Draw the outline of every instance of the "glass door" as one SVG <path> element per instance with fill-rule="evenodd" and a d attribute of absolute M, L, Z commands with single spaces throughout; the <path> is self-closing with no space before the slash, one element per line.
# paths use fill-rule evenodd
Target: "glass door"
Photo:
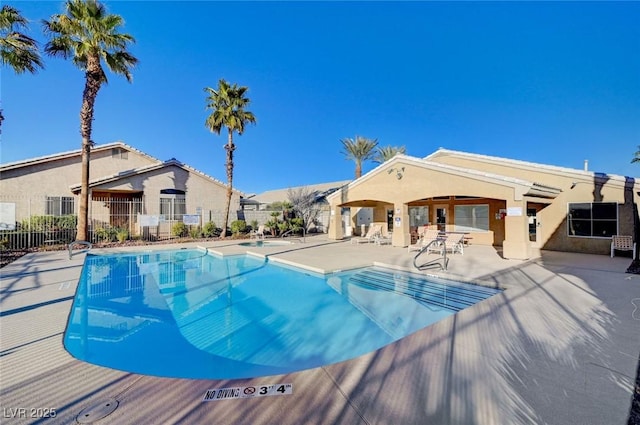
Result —
<path fill-rule="evenodd" d="M 436 205 L 435 208 L 435 220 L 438 230 L 442 232 L 446 231 L 447 218 L 448 212 L 448 208 L 447 206 L 439 205 L 441 206 Z"/>

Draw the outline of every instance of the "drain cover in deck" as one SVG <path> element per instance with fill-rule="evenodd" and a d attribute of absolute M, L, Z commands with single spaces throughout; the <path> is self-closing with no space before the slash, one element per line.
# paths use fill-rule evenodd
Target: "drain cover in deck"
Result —
<path fill-rule="evenodd" d="M 99 401 L 93 405 L 86 408 L 81 411 L 76 418 L 77 422 L 81 424 L 90 424 L 104 418 L 110 414 L 115 411 L 118 406 L 118 401 L 114 399 L 110 398 L 108 399 Z"/>

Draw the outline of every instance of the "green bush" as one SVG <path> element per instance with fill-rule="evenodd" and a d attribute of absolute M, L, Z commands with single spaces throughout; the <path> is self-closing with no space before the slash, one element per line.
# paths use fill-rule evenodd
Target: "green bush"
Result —
<path fill-rule="evenodd" d="M 176 222 L 172 227 L 172 234 L 177 237 L 181 237 L 186 236 L 188 230 L 186 225 L 182 222 Z"/>
<path fill-rule="evenodd" d="M 258 220 L 253 219 L 255 220 L 251 220 L 250 224 L 251 230 L 257 230 L 259 226 L 258 221 Z"/>
<path fill-rule="evenodd" d="M 126 229 L 117 229 L 116 234 L 117 240 L 121 243 L 125 242 L 129 237 L 129 231 Z"/>
<path fill-rule="evenodd" d="M 200 226 L 194 226 L 189 228 L 189 233 L 190 237 L 196 239 L 201 237 L 202 236 L 202 232 Z"/>
<path fill-rule="evenodd" d="M 208 221 L 210 222 L 205 223 L 202 230 L 203 231 L 203 235 L 208 238 L 216 236 L 220 233 L 219 232 L 214 222 Z"/>
<path fill-rule="evenodd" d="M 278 222 L 278 221 L 274 219 L 275 220 L 270 220 L 265 223 L 265 225 L 269 230 L 271 232 L 272 236 L 277 236 Z"/>
<path fill-rule="evenodd" d="M 230 224 L 231 232 L 235 235 L 246 232 L 246 222 L 243 220 L 235 220 Z"/>
<path fill-rule="evenodd" d="M 94 232 L 95 236 L 98 241 L 106 242 L 110 242 L 115 241 L 117 237 L 118 229 L 112 228 L 97 228 Z"/>
<path fill-rule="evenodd" d="M 56 216 L 48 215 L 34 215 L 27 219 L 23 220 L 20 224 L 20 230 L 37 231 L 50 231 L 64 229 L 75 229 L 77 226 L 77 216 L 73 215 Z"/>
<path fill-rule="evenodd" d="M 277 225 L 280 235 L 288 230 L 289 230 L 289 223 L 287 222 L 279 222 Z"/>
<path fill-rule="evenodd" d="M 297 232 L 301 230 L 303 226 L 304 222 L 305 221 L 301 218 L 292 218 L 290 221 L 290 222 L 292 229 Z"/>

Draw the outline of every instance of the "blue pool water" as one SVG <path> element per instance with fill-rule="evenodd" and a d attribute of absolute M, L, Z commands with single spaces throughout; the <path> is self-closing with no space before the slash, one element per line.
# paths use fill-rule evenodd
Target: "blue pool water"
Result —
<path fill-rule="evenodd" d="M 156 376 L 205 379 L 229 379 L 274 375 L 316 367 L 353 358 L 382 347 L 498 292 L 493 289 L 468 284 L 426 280 L 422 276 L 375 267 L 323 275 L 283 266 L 252 256 L 217 257 L 200 250 L 174 250 L 106 255 L 87 255 L 64 337 L 65 348 L 76 358 L 95 364 L 125 371 Z"/>

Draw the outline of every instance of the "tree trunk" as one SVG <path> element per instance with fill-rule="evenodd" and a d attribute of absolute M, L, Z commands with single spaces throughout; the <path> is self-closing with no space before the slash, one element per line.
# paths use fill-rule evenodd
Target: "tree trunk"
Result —
<path fill-rule="evenodd" d="M 88 230 L 89 181 L 90 179 L 90 153 L 93 142 L 91 138 L 92 128 L 92 124 L 94 113 L 94 103 L 100 88 L 103 74 L 98 57 L 90 57 L 87 64 L 87 70 L 85 76 L 85 85 L 83 93 L 82 107 L 80 113 L 80 131 L 82 138 L 82 143 L 81 147 L 82 157 L 81 187 L 80 196 L 78 223 L 76 240 L 86 241 L 89 239 Z"/>
<path fill-rule="evenodd" d="M 233 131 L 229 129 L 228 132 L 228 143 L 224 146 L 227 153 L 226 168 L 227 178 L 228 182 L 227 187 L 227 194 L 225 207 L 224 214 L 224 225 L 222 229 L 222 238 L 226 238 L 226 231 L 228 224 L 229 214 L 233 188 L 232 181 L 233 183 L 233 153 L 235 149 L 233 142 Z"/>
<path fill-rule="evenodd" d="M 83 137 L 82 146 L 82 153 L 81 188 L 80 195 L 78 225 L 76 240 L 84 241 L 88 241 L 88 212 L 89 190 L 88 184 L 89 180 L 90 151 L 91 147 L 90 143 L 87 143 Z"/>

